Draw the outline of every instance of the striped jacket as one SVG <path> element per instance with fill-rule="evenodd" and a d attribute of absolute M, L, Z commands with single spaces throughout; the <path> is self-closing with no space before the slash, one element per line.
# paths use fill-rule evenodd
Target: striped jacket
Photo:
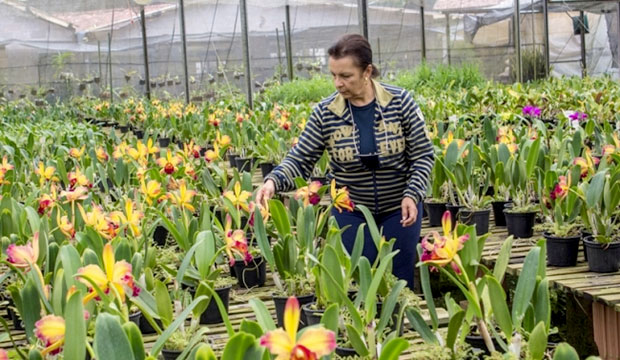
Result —
<path fill-rule="evenodd" d="M 376 95 L 375 124 L 375 138 L 379 155 L 380 168 L 376 170 L 369 170 L 363 166 L 358 156 L 359 131 L 354 125 L 349 109 L 344 98 L 336 92 L 320 102 L 314 109 L 296 146 L 291 149 L 281 164 L 275 168 L 267 178 L 273 180 L 277 191 L 289 191 L 295 188 L 294 179 L 298 177 L 308 179 L 312 172 L 314 165 L 327 149 L 329 156 L 330 173 L 327 179 L 335 179 L 338 187 L 347 186 L 351 200 L 356 204 L 363 204 L 376 214 L 395 210 L 400 208 L 403 197 L 411 197 L 418 203 L 424 199 L 429 176 L 434 163 L 434 154 L 433 147 L 427 135 L 423 116 L 419 108 L 408 92 L 401 88 L 379 83 L 373 80 Z"/>

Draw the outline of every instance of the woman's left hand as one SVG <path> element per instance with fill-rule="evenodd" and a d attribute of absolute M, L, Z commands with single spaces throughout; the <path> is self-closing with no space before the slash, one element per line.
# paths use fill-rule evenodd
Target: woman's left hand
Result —
<path fill-rule="evenodd" d="M 401 203 L 402 217 L 400 222 L 403 227 L 408 227 L 415 223 L 418 213 L 417 206 L 415 202 L 412 198 L 408 197 L 404 197 Z"/>

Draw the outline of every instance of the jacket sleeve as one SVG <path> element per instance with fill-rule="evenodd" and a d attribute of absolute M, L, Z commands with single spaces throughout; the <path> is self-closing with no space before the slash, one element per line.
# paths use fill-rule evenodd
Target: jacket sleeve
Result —
<path fill-rule="evenodd" d="M 406 147 L 406 152 L 405 156 L 409 163 L 409 172 L 410 176 L 407 187 L 403 195 L 412 198 L 418 203 L 424 200 L 429 179 L 434 163 L 434 149 L 430 140 L 427 135 L 424 118 L 420 109 L 411 96 L 408 91 L 404 90 L 401 94 L 402 98 L 402 116 Z"/>
<path fill-rule="evenodd" d="M 322 121 L 320 105 L 317 105 L 313 111 L 300 137 L 298 142 L 288 153 L 280 165 L 275 168 L 264 180 L 270 179 L 274 181 L 277 192 L 294 190 L 295 186 L 294 179 L 300 177 L 307 179 L 310 177 L 315 164 L 324 152 L 325 148 L 322 127 Z"/>

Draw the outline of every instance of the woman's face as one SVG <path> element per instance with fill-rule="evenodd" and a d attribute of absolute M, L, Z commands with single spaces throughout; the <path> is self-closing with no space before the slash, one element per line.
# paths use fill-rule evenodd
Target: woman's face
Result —
<path fill-rule="evenodd" d="M 339 93 L 346 99 L 357 98 L 362 96 L 366 90 L 367 82 L 370 78 L 372 67 L 369 65 L 367 69 L 363 71 L 355 64 L 353 57 L 349 56 L 347 56 L 337 59 L 330 57 L 328 63 L 329 69 L 333 77 L 334 84 Z"/>

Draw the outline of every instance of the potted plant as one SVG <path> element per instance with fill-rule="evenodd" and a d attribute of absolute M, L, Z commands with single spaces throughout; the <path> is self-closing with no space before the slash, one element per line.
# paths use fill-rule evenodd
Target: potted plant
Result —
<path fill-rule="evenodd" d="M 547 240 L 547 264 L 551 266 L 575 266 L 581 240 L 580 225 L 577 221 L 581 212 L 581 201 L 575 189 L 574 179 L 579 179 L 579 169 L 572 168 L 576 170 L 560 176 L 556 171 L 546 171 L 544 185 L 539 196 L 543 200 L 540 206 L 546 221 L 542 225 L 543 235 Z"/>
<path fill-rule="evenodd" d="M 429 218 L 429 225 L 432 227 L 441 226 L 441 217 L 446 210 L 446 206 L 448 198 L 448 189 L 449 191 L 444 169 L 440 162 L 436 162 L 431 173 L 430 190 L 430 197 L 426 199 L 424 204 Z"/>
<path fill-rule="evenodd" d="M 521 151 L 517 154 L 513 154 L 508 160 L 504 169 L 505 173 L 505 177 L 508 181 L 509 186 L 513 203 L 511 207 L 507 207 L 503 210 L 506 217 L 506 222 L 509 235 L 513 235 L 519 238 L 528 238 L 533 236 L 533 229 L 535 218 L 538 213 L 536 204 L 532 202 L 534 172 L 538 166 L 539 159 L 541 159 L 540 153 L 545 152 L 541 147 L 541 137 L 535 140 L 525 139 L 520 146 Z"/>
<path fill-rule="evenodd" d="M 587 259 L 590 270 L 594 272 L 614 272 L 618 270 L 620 265 L 620 216 L 619 206 L 620 202 L 620 166 L 607 166 L 605 157 L 601 162 L 598 172 L 587 182 L 580 184 L 579 195 L 586 205 L 582 209 L 582 220 L 593 235 L 584 239 L 585 249 L 587 253 Z"/>

